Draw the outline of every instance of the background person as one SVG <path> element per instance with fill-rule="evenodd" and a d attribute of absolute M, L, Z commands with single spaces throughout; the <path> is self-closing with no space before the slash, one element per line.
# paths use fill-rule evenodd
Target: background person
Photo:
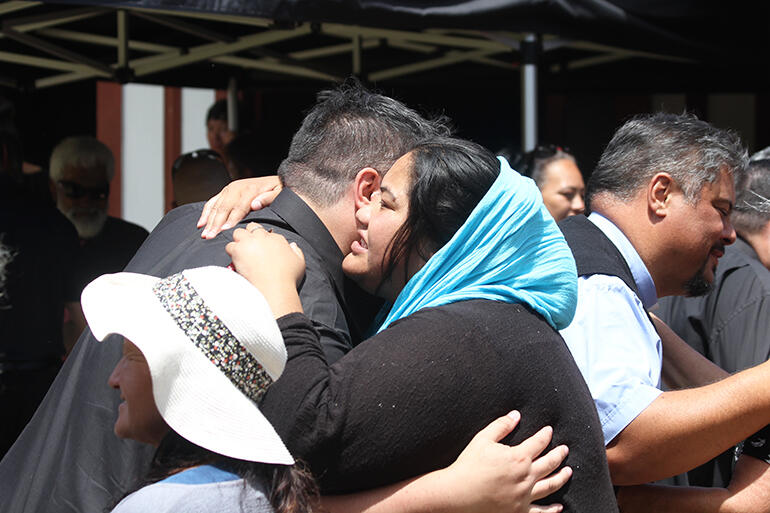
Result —
<path fill-rule="evenodd" d="M 217 101 L 208 109 L 206 117 L 206 131 L 207 139 L 210 148 L 216 152 L 224 159 L 226 155 L 225 148 L 230 141 L 235 137 L 236 133 L 228 128 L 228 120 L 227 99 L 222 99 Z"/>
<path fill-rule="evenodd" d="M 178 156 L 172 166 L 173 207 L 206 200 L 216 194 L 231 181 L 229 174 L 220 156 L 211 150 L 201 149 Z"/>
<path fill-rule="evenodd" d="M 75 136 L 63 139 L 53 150 L 49 165 L 50 178 L 55 191 L 54 195 L 57 207 L 72 223 L 78 232 L 83 250 L 74 272 L 82 288 L 95 277 L 102 274 L 122 270 L 147 236 L 147 231 L 139 226 L 108 215 L 109 185 L 114 175 L 114 159 L 111 151 L 101 142 L 91 136 Z"/>
<path fill-rule="evenodd" d="M 72 271 L 79 253 L 77 232 L 50 201 L 40 201 L 37 187 L 22 170 L 22 146 L 17 134 L 0 129 L 0 241 L 10 259 L 5 261 L 5 279 L 0 298 L 0 418 L 0 457 L 6 453 L 33 415 L 59 370 L 65 350 L 63 339 L 63 316 L 65 305 L 78 302 L 79 290 L 73 279 Z M 26 210 L 30 215 L 21 215 Z"/>
<path fill-rule="evenodd" d="M 770 419 L 770 394 L 766 394 L 770 364 L 764 364 L 729 377 L 686 345 L 663 324 L 655 326 L 648 312 L 660 296 L 705 294 L 713 280 L 717 261 L 736 237 L 729 217 L 734 201 L 733 180 L 742 177 L 748 159 L 738 136 L 690 116 L 660 113 L 634 117 L 617 130 L 591 176 L 587 190 L 591 216 L 573 216 L 559 223 L 578 263 L 578 311 L 569 327 L 561 331 L 591 390 L 601 420 L 613 484 L 621 485 L 617 497 L 622 512 L 644 512 L 765 511 L 770 500 L 770 475 L 766 461 L 750 456 L 740 458 L 731 484 L 723 490 L 690 487 L 624 486 L 646 483 L 688 471 L 763 428 Z M 661 381 L 671 363 L 672 355 L 679 353 L 679 359 L 686 359 L 685 372 L 697 368 L 701 377 L 705 367 L 713 379 L 687 382 L 688 389 L 661 391 Z"/>
<path fill-rule="evenodd" d="M 542 193 L 545 206 L 557 222 L 569 216 L 583 213 L 585 209 L 585 186 L 583 178 L 573 155 L 561 147 L 553 145 L 543 145 L 528 153 L 524 156 L 520 172 L 533 179 Z"/>
<path fill-rule="evenodd" d="M 49 172 L 57 207 L 75 227 L 78 233 L 81 248 L 77 259 L 70 270 L 80 291 L 98 275 L 122 271 L 149 233 L 140 226 L 108 215 L 109 185 L 114 175 L 114 157 L 108 147 L 91 136 L 75 136 L 63 139 L 53 150 L 49 165 Z M 78 301 L 67 303 L 68 318 L 65 327 L 65 348 L 70 351 L 85 327 L 85 323 Z"/>

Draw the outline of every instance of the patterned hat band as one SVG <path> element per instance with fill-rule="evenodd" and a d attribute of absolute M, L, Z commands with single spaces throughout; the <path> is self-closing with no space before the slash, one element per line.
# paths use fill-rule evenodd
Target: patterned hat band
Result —
<path fill-rule="evenodd" d="M 259 362 L 239 341 L 217 315 L 211 311 L 186 277 L 179 273 L 159 281 L 152 289 L 164 308 L 191 342 L 245 395 L 255 402 L 259 401 L 273 381 Z"/>

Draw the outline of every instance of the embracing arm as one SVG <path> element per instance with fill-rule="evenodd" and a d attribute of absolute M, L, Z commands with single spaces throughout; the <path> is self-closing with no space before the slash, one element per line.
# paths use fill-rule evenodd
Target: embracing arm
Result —
<path fill-rule="evenodd" d="M 670 388 L 674 389 L 701 386 L 716 382 L 727 377 L 728 373 L 710 361 L 691 347 L 660 319 L 653 314 L 649 314 L 661 339 L 663 350 L 662 379 Z"/>
<path fill-rule="evenodd" d="M 730 485 L 726 488 L 680 487 L 674 486 L 648 485 L 621 487 L 618 496 L 618 502 L 622 513 L 641 513 L 652 511 L 659 513 L 770 513 L 770 466 L 766 463 L 750 456 L 743 455 L 738 459 Z"/>
<path fill-rule="evenodd" d="M 664 392 L 636 417 L 607 447 L 607 456 L 613 483 L 617 485 L 641 484 L 685 472 L 714 457 L 770 423 L 770 391 L 766 386 L 770 379 L 770 361 L 707 386 L 691 389 Z"/>
<path fill-rule="evenodd" d="M 515 428 L 520 418 L 519 413 L 515 411 L 497 419 L 476 435 L 456 461 L 449 467 L 384 487 L 348 495 L 326 496 L 322 498 L 323 508 L 333 513 L 386 513 L 396 511 L 401 513 L 442 512 L 468 513 L 493 511 L 523 513 L 559 513 L 562 509 L 561 504 L 535 505 L 530 503 L 551 494 L 567 482 L 573 472 L 568 466 L 552 474 L 567 454 L 567 446 L 559 446 L 538 458 L 550 441 L 552 432 L 549 427 L 543 429 L 517 446 L 509 447 L 498 442 Z"/>
<path fill-rule="evenodd" d="M 661 364 L 657 346 L 659 339 L 639 300 L 616 278 L 599 275 L 579 281 L 579 293 L 582 300 L 590 301 L 592 308 L 579 310 L 571 325 L 562 332 L 578 364 L 587 374 L 586 379 L 594 397 L 605 434 L 608 462 L 613 483 L 617 485 L 643 484 L 687 471 L 709 460 L 770 423 L 770 390 L 766 385 L 770 380 L 770 364 L 764 364 L 703 387 L 665 392 L 656 389 L 659 377 L 656 372 Z M 664 344 L 663 353 L 670 349 Z"/>

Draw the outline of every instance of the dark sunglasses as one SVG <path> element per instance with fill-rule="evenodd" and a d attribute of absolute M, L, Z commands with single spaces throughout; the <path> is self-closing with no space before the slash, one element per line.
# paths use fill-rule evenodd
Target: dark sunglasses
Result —
<path fill-rule="evenodd" d="M 172 175 L 178 171 L 180 167 L 190 161 L 203 160 L 216 160 L 222 162 L 222 158 L 219 153 L 213 150 L 206 149 L 203 149 L 180 155 L 174 162 L 172 165 Z"/>
<path fill-rule="evenodd" d="M 541 159 L 548 158 L 558 153 L 558 152 L 571 153 L 569 148 L 552 144 L 545 145 L 540 145 L 535 148 L 532 152 L 535 159 Z"/>
<path fill-rule="evenodd" d="M 77 183 L 69 181 L 62 180 L 56 182 L 59 189 L 61 189 L 65 196 L 72 198 L 80 198 L 87 196 L 94 200 L 107 200 L 109 193 L 109 183 L 99 187 L 84 187 Z"/>

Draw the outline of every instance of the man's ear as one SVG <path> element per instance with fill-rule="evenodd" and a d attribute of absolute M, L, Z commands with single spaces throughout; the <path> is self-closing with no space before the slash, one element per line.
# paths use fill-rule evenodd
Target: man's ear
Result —
<path fill-rule="evenodd" d="M 360 170 L 357 174 L 354 183 L 354 197 L 356 210 L 369 204 L 373 193 L 379 190 L 381 179 L 379 172 L 373 168 L 368 167 Z"/>
<path fill-rule="evenodd" d="M 650 211 L 659 217 L 665 217 L 670 206 L 671 196 L 678 188 L 671 175 L 665 172 L 659 172 L 651 178 L 648 187 L 648 191 L 647 200 Z"/>

